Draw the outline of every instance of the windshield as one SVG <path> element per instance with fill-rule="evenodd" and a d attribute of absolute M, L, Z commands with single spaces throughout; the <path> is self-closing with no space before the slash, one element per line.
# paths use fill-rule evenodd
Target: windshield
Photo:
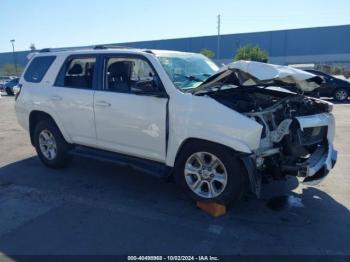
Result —
<path fill-rule="evenodd" d="M 218 68 L 215 63 L 210 60 L 203 55 L 199 54 L 185 53 L 168 53 L 156 55 L 157 56 L 165 70 L 176 87 L 183 91 L 189 90 L 197 87 L 203 82 L 210 76 L 218 70 Z"/>

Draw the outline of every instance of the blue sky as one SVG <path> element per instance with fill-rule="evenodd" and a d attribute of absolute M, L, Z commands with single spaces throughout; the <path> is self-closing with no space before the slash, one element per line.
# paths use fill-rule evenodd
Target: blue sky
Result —
<path fill-rule="evenodd" d="M 11 51 L 10 39 L 15 39 L 16 50 L 27 50 L 32 42 L 37 48 L 74 46 L 107 43 L 116 43 L 134 41 L 174 38 L 216 34 L 216 25 L 217 13 L 222 15 L 222 34 L 309 27 L 333 25 L 350 24 L 350 0 L 319 0 L 315 1 L 299 0 L 288 1 L 274 0 L 208 0 L 177 0 L 173 1 L 159 0 L 58 0 L 0 0 L 0 52 Z"/>

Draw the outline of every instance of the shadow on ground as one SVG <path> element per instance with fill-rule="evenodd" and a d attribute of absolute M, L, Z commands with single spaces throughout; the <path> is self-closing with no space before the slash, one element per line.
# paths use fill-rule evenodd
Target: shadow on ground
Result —
<path fill-rule="evenodd" d="M 71 167 L 61 170 L 54 170 L 44 167 L 35 156 L 0 168 L 0 210 L 1 208 L 0 252 L 8 255 L 21 254 L 194 254 L 350 254 L 350 211 L 325 192 L 313 187 L 303 188 L 301 194 L 293 191 L 298 185 L 298 180 L 294 178 L 264 185 L 261 199 L 247 199 L 230 208 L 226 216 L 215 219 L 201 211 L 172 183 L 137 172 L 129 168 L 92 160 L 76 158 Z M 283 195 L 300 199 L 302 206 L 287 206 L 279 211 L 275 211 L 266 206 L 271 198 Z"/>

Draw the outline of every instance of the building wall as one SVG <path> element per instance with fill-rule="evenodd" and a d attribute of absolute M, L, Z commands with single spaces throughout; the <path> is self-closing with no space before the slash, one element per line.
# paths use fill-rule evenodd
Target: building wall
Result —
<path fill-rule="evenodd" d="M 341 26 L 337 26 L 313 28 L 285 30 L 264 32 L 235 34 L 221 35 L 221 48 L 220 57 L 215 57 L 215 61 L 226 63 L 232 60 L 238 48 L 247 44 L 257 45 L 266 50 L 269 54 L 271 63 L 284 64 L 313 63 L 327 63 L 342 64 L 350 66 L 350 25 L 345 25 Z M 117 45 L 140 48 L 175 50 L 191 52 L 200 52 L 204 47 L 216 52 L 217 48 L 217 36 L 205 36 L 199 37 L 161 40 L 133 42 L 115 44 Z M 2 53 L 0 56 L 0 67 L 4 64 L 9 63 L 13 63 L 12 53 Z M 26 64 L 26 57 L 29 52 L 17 52 L 17 62 L 23 66 Z"/>
<path fill-rule="evenodd" d="M 281 64 L 308 63 L 322 63 L 326 62 L 339 63 L 350 63 L 350 25 L 344 26 L 339 26 L 299 29 L 252 33 L 221 35 L 221 46 L 220 57 L 215 57 L 215 59 L 225 62 L 233 58 L 237 49 L 242 46 L 249 44 L 257 45 L 269 52 L 270 62 Z M 167 49 L 192 52 L 200 52 L 201 49 L 206 48 L 216 52 L 217 46 L 217 36 L 200 37 L 139 42 L 129 43 L 124 43 L 121 45 L 154 49 Z"/>
<path fill-rule="evenodd" d="M 5 64 L 14 64 L 13 52 L 8 52 L 6 53 L 0 53 L 0 67 L 1 67 Z M 27 56 L 29 53 L 29 51 L 23 51 L 19 52 L 16 52 L 15 54 L 17 63 L 22 66 L 25 66 L 27 62 Z"/>

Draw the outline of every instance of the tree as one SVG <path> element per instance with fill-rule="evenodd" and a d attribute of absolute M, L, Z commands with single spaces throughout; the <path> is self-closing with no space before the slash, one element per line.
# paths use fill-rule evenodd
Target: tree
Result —
<path fill-rule="evenodd" d="M 201 50 L 200 53 L 207 57 L 211 59 L 212 58 L 215 56 L 215 53 L 209 49 L 205 48 Z"/>
<path fill-rule="evenodd" d="M 234 58 L 234 61 L 243 60 L 256 61 L 261 62 L 265 62 L 265 64 L 268 60 L 268 53 L 264 50 L 257 46 L 250 45 L 246 45 L 246 46 L 241 47 L 238 49 Z"/>
<path fill-rule="evenodd" d="M 331 74 L 336 75 L 340 75 L 344 74 L 344 67 L 340 65 L 336 65 L 332 67 L 331 70 Z"/>
<path fill-rule="evenodd" d="M 30 47 L 31 52 L 33 52 L 37 50 L 34 43 L 31 43 L 29 49 Z"/>
<path fill-rule="evenodd" d="M 4 74 L 7 75 L 16 75 L 16 69 L 14 64 L 5 64 L 1 69 L 0 71 Z M 23 68 L 21 66 L 17 65 L 17 72 L 19 76 L 23 71 Z"/>

